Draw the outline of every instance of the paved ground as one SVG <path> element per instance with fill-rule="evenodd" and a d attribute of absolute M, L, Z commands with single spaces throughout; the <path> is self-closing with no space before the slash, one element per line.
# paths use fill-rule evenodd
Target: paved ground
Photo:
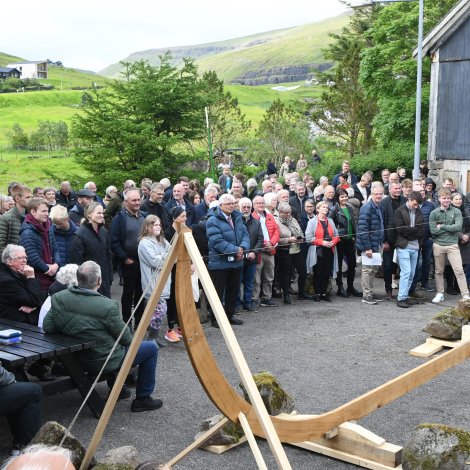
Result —
<path fill-rule="evenodd" d="M 420 330 L 434 314 L 444 307 L 428 303 L 407 309 L 397 308 L 395 302 L 383 302 L 374 306 L 363 304 L 360 299 L 342 299 L 334 297 L 332 303 L 297 302 L 288 307 L 262 308 L 257 312 L 241 315 L 246 324 L 233 328 L 253 374 L 263 370 L 273 372 L 294 399 L 298 413 L 318 414 L 328 411 L 425 362 L 408 354 L 409 350 L 425 341 L 426 335 Z M 217 413 L 195 376 L 183 344 L 179 343 L 161 348 L 158 369 L 158 389 L 156 395 L 164 400 L 164 407 L 156 412 L 130 413 L 130 400 L 119 401 L 98 451 L 98 455 L 114 447 L 131 444 L 138 448 L 141 460 L 167 461 L 191 443 L 201 421 Z M 425 422 L 438 422 L 467 428 L 470 410 L 467 390 L 470 360 L 400 399 L 361 420 L 360 424 L 395 444 L 403 445 L 416 425 Z M 251 469 L 256 467 L 248 444 L 244 444 L 220 456 L 197 449 L 178 465 L 177 469 Z M 70 423 L 81 402 L 79 392 L 71 392 L 45 399 L 44 420 L 58 420 L 66 426 Z M 287 455 L 293 469 L 349 469 L 353 466 L 286 445 Z M 238 387 L 239 379 L 220 332 L 206 324 L 205 331 L 219 365 L 234 386 Z M 97 422 L 85 407 L 72 432 L 87 445 Z M 269 469 L 276 467 L 266 442 L 258 440 Z M 383 279 L 376 279 L 376 294 L 382 294 Z M 447 296 L 445 306 L 457 302 L 457 297 Z M 104 393 L 104 384 L 99 389 Z"/>

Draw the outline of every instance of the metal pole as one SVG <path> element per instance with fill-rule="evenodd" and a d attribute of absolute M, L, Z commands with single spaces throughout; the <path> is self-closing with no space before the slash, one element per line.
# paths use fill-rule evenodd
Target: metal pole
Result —
<path fill-rule="evenodd" d="M 419 167 L 420 163 L 420 143 L 421 121 L 421 103 L 422 81 L 422 50 L 424 7 L 424 0 L 419 0 L 419 19 L 418 42 L 417 73 L 416 96 L 416 110 L 415 133 L 414 163 L 413 174 L 413 179 L 418 179 L 420 175 L 420 171 Z"/>
<path fill-rule="evenodd" d="M 215 170 L 214 165 L 215 167 L 213 156 L 210 127 L 209 124 L 208 109 L 206 106 L 205 108 L 206 124 L 207 128 L 208 138 L 209 153 L 211 165 L 212 180 L 213 179 L 215 183 Z"/>

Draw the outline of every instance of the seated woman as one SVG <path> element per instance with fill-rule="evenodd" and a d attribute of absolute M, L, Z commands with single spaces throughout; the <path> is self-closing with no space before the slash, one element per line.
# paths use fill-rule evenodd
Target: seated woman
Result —
<path fill-rule="evenodd" d="M 292 217 L 292 213 L 291 206 L 286 202 L 281 202 L 278 207 L 279 215 L 278 224 L 280 232 L 280 240 L 277 249 L 277 261 L 279 265 L 279 270 L 284 303 L 291 304 L 291 300 L 289 292 L 291 272 L 291 267 L 294 266 L 298 273 L 298 296 L 299 300 L 311 300 L 311 296 L 305 294 L 306 267 L 305 260 L 300 251 L 299 243 L 303 242 L 304 235 L 296 219 Z"/>
<path fill-rule="evenodd" d="M 335 224 L 331 219 L 327 217 L 329 210 L 328 203 L 324 201 L 320 201 L 316 207 L 317 215 L 312 219 L 308 223 L 305 234 L 306 240 L 310 245 L 307 257 L 307 271 L 314 270 L 314 279 L 315 293 L 314 300 L 318 302 L 321 300 L 331 302 L 330 296 L 327 292 L 328 283 L 331 276 L 335 278 L 338 270 L 338 259 L 336 250 L 336 246 L 339 241 L 338 233 Z"/>

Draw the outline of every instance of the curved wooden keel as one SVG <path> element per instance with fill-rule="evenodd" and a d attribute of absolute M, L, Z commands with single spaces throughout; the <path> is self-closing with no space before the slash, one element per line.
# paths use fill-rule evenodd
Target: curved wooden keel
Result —
<path fill-rule="evenodd" d="M 461 345 L 428 362 L 417 367 L 339 407 L 323 414 L 314 416 L 272 416 L 271 419 L 281 442 L 287 443 L 318 440 L 330 430 L 348 421 L 358 420 L 416 388 L 463 361 L 470 356 L 470 342 L 463 342 Z M 267 437 L 252 406 L 234 390 L 218 367 L 198 318 L 197 312 L 191 294 L 190 264 L 189 256 L 184 257 L 184 250 L 179 247 L 176 282 L 177 304 L 179 319 L 184 332 L 184 339 L 190 360 L 202 386 L 216 407 L 233 422 L 237 422 L 239 413 L 244 413 L 254 434 L 261 437 Z M 190 232 L 185 232 L 182 238 L 189 254 L 196 267 L 199 276 L 214 311 L 219 310 L 219 315 L 225 315 L 218 297 L 214 299 L 214 291 L 209 275 Z"/>

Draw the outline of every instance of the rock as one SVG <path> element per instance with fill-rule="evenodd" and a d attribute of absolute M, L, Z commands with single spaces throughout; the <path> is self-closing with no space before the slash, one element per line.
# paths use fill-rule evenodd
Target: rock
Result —
<path fill-rule="evenodd" d="M 462 334 L 462 326 L 468 323 L 468 317 L 462 314 L 460 308 L 466 310 L 467 306 L 460 307 L 460 302 L 458 308 L 448 308 L 434 316 L 425 328 L 423 328 L 423 331 L 428 333 L 432 336 L 441 339 L 451 340 L 460 339 Z"/>
<path fill-rule="evenodd" d="M 457 308 L 462 316 L 463 316 L 469 320 L 470 320 L 470 301 L 466 300 L 460 299 L 458 303 Z"/>
<path fill-rule="evenodd" d="M 126 466 L 133 470 L 138 466 L 138 452 L 136 448 L 132 446 L 123 446 L 118 448 L 113 449 L 107 452 L 104 458 L 99 460 L 99 465 L 104 464 L 109 466 L 112 465 L 118 465 L 121 467 Z"/>
<path fill-rule="evenodd" d="M 240 439 L 244 434 L 242 427 L 229 422 L 228 422 L 224 427 L 205 441 L 203 445 L 229 445 L 238 443 Z M 219 414 L 207 419 L 201 424 L 200 429 L 201 432 L 195 436 L 195 441 L 202 434 L 211 428 L 219 422 L 223 418 L 223 414 Z"/>
<path fill-rule="evenodd" d="M 282 387 L 274 376 L 268 372 L 261 372 L 253 376 L 253 377 L 264 403 L 269 414 L 273 416 L 283 413 L 290 414 L 294 409 L 294 402 L 290 396 Z M 242 389 L 244 394 L 245 400 L 250 401 L 249 397 L 242 383 L 239 384 Z"/>
<path fill-rule="evenodd" d="M 57 422 L 49 421 L 44 424 L 38 432 L 31 442 L 31 444 L 44 444 L 52 446 L 56 446 L 60 445 L 62 439 L 66 432 L 66 428 Z M 69 434 L 62 445 L 63 448 L 69 449 L 72 453 L 72 462 L 76 469 L 79 468 L 85 455 L 86 451 L 85 447 L 71 434 Z M 93 459 L 91 466 L 95 465 L 96 461 Z"/>
<path fill-rule="evenodd" d="M 470 433 L 460 429 L 438 424 L 424 424 L 417 427 L 414 431 L 409 441 L 402 450 L 402 466 L 403 470 L 450 470 L 469 469 L 466 463 L 469 459 L 470 455 Z"/>

